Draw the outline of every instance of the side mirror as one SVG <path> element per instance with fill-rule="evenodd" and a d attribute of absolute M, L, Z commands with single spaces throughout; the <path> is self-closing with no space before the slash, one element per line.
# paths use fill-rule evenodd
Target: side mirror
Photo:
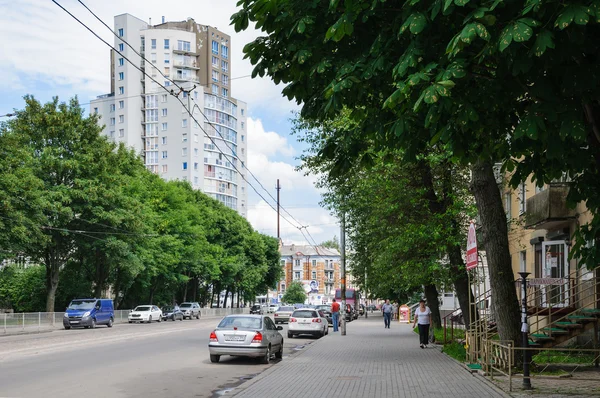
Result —
<path fill-rule="evenodd" d="M 283 327 L 281 326 L 277 326 L 277 330 L 283 330 Z"/>

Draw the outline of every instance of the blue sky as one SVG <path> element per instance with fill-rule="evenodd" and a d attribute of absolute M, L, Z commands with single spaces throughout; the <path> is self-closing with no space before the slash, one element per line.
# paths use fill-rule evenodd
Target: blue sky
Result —
<path fill-rule="evenodd" d="M 212 25 L 232 36 L 232 95 L 248 103 L 249 114 L 248 127 L 248 167 L 272 195 L 276 196 L 275 185 L 278 177 L 282 183 L 281 204 L 303 225 L 309 225 L 308 230 L 318 243 L 339 235 L 337 219 L 319 206 L 320 194 L 314 187 L 315 176 L 306 177 L 294 170 L 299 163 L 297 158 L 305 148 L 289 134 L 292 114 L 299 107 L 281 96 L 281 86 L 276 86 L 268 79 L 234 78 L 249 75 L 253 69 L 250 63 L 243 59 L 242 48 L 248 42 L 259 36 L 260 32 L 252 30 L 237 34 L 229 24 L 229 16 L 236 12 L 235 4 L 237 0 L 196 0 L 173 2 L 150 0 L 83 0 L 110 27 L 116 14 L 128 13 L 147 21 L 150 17 L 155 25 L 164 15 L 167 20 L 177 21 L 192 17 L 198 23 Z M 22 107 L 24 95 L 31 94 L 43 102 L 49 100 L 55 95 L 64 100 L 77 95 L 83 104 L 96 96 L 110 91 L 109 50 L 106 46 L 49 0 L 30 0 L 8 1 L 0 1 L 0 41 L 3 50 L 0 54 L 0 72 L 4 77 L 4 83 L 0 87 L 0 115 Z M 249 220 L 258 231 L 276 236 L 276 213 L 249 187 Z M 107 41 L 112 42 L 112 34 L 96 20 L 75 0 L 57 0 Z M 305 243 L 305 239 L 298 229 L 281 219 L 281 233 L 284 243 Z M 250 181 L 274 207 L 274 203 L 256 182 Z"/>

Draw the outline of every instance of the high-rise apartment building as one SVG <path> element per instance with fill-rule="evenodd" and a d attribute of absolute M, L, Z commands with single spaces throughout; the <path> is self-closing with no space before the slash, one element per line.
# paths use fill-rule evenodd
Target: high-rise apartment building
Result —
<path fill-rule="evenodd" d="M 148 169 L 168 180 L 176 179 L 189 181 L 193 188 L 200 190 L 247 217 L 247 185 L 244 179 L 247 153 L 246 104 L 231 97 L 231 37 L 212 27 L 198 24 L 192 18 L 179 22 L 168 22 L 152 25 L 128 14 L 114 16 L 115 41 L 114 46 L 119 52 L 111 51 L 111 92 L 91 101 L 91 111 L 100 115 L 104 128 L 103 133 L 116 142 L 122 142 L 136 150 L 143 158 Z M 137 55 L 127 43 L 143 56 Z"/>

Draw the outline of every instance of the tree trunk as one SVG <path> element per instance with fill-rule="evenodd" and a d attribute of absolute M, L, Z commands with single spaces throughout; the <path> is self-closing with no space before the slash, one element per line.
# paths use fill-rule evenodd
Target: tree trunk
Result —
<path fill-rule="evenodd" d="M 441 328 L 441 321 L 439 301 L 439 297 L 437 289 L 435 285 L 424 285 L 424 291 L 427 302 L 427 306 L 431 309 L 431 328 Z"/>
<path fill-rule="evenodd" d="M 46 312 L 50 313 L 55 311 L 55 301 L 56 291 L 58 286 L 59 280 L 59 275 L 60 265 L 57 258 L 51 253 L 46 254 L 46 287 L 47 295 L 46 308 Z"/>
<path fill-rule="evenodd" d="M 193 301 L 197 302 L 201 301 L 198 298 L 198 287 L 199 279 L 197 276 L 193 278 L 193 293 L 192 291 L 193 297 Z"/>
<path fill-rule="evenodd" d="M 237 293 L 237 308 L 240 308 L 240 290 L 238 290 Z"/>
<path fill-rule="evenodd" d="M 500 193 L 495 179 L 492 162 L 488 161 L 479 161 L 471 166 L 472 175 L 471 188 L 476 201 L 478 211 L 481 221 L 483 243 L 486 253 L 490 280 L 492 305 L 494 309 L 498 332 L 501 340 L 511 340 L 518 346 L 521 342 L 519 308 L 510 256 L 506 217 Z"/>
<path fill-rule="evenodd" d="M 227 303 L 229 292 L 229 288 L 226 288 L 225 294 L 223 302 L 223 308 L 227 308 Z"/>
<path fill-rule="evenodd" d="M 459 303 L 466 329 L 468 329 L 471 323 L 469 307 L 469 302 L 474 303 L 474 297 L 469 282 L 468 276 L 462 256 L 461 248 L 457 245 L 453 245 L 448 248 L 448 255 L 450 263 L 450 267 L 453 277 L 454 290 L 455 290 Z M 475 319 L 479 319 L 477 309 L 476 308 Z"/>
<path fill-rule="evenodd" d="M 190 281 L 189 280 L 189 272 L 185 274 L 187 275 L 188 279 L 185 283 L 184 287 L 183 300 L 182 302 L 187 302 L 187 298 L 188 286 Z"/>

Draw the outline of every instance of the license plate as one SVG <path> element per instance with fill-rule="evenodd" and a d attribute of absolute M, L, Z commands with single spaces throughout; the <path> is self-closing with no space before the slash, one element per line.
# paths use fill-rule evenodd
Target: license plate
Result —
<path fill-rule="evenodd" d="M 70 321 L 71 324 L 78 324 L 81 322 L 79 321 Z"/>
<path fill-rule="evenodd" d="M 245 340 L 245 336 L 241 335 L 225 335 L 225 341 L 243 341 Z"/>

